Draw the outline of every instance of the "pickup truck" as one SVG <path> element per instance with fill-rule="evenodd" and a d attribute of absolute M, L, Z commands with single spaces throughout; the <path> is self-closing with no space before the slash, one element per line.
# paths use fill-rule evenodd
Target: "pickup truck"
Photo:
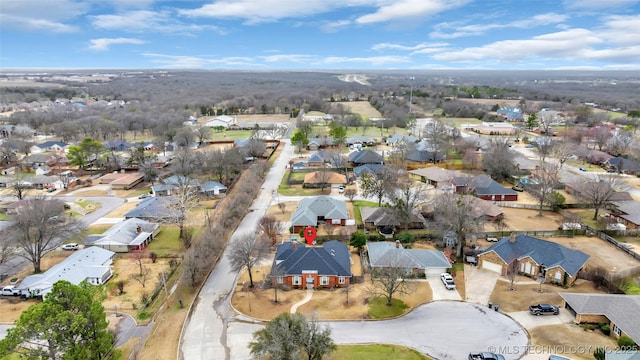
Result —
<path fill-rule="evenodd" d="M 535 305 L 531 305 L 529 308 L 530 313 L 537 316 L 542 315 L 550 314 L 557 315 L 559 314 L 559 308 L 556 306 L 548 304 L 539 304 Z"/>
<path fill-rule="evenodd" d="M 478 353 L 470 353 L 468 359 L 469 360 L 505 360 L 505 359 L 502 355 L 489 352 L 482 352 Z"/>

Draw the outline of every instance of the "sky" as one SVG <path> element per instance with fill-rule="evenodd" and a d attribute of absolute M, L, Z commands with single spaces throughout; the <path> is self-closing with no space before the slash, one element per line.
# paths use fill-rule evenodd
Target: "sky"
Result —
<path fill-rule="evenodd" d="M 640 0 L 246 0 L 0 0 L 0 69 L 247 69 L 251 70 L 288 69 L 358 69 L 367 70 L 408 69 L 583 70 L 640 70 Z"/>

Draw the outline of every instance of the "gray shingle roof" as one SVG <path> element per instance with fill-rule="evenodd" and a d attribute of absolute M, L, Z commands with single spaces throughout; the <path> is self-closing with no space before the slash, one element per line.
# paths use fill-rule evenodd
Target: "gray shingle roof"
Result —
<path fill-rule="evenodd" d="M 441 251 L 424 249 L 404 249 L 400 244 L 400 248 L 396 248 L 396 243 L 390 242 L 368 242 L 367 247 L 370 264 L 373 267 L 388 267 L 402 265 L 407 268 L 416 268 L 425 269 L 431 267 L 440 267 L 449 268 L 452 266 Z"/>
<path fill-rule="evenodd" d="M 384 160 L 382 156 L 374 151 L 370 150 L 365 150 L 361 151 L 356 151 L 349 154 L 349 161 L 355 164 L 381 164 Z"/>
<path fill-rule="evenodd" d="M 624 214 L 617 215 L 620 217 L 636 225 L 640 225 L 640 202 L 636 201 L 616 201 L 612 203 L 618 210 Z"/>
<path fill-rule="evenodd" d="M 157 219 L 176 217 L 178 216 L 178 211 L 171 209 L 172 204 L 175 204 L 176 200 L 169 197 L 151 197 L 143 200 L 133 209 L 124 214 L 125 218 Z"/>
<path fill-rule="evenodd" d="M 590 257 L 589 255 L 580 251 L 567 248 L 559 244 L 553 242 L 524 235 L 516 235 L 515 242 L 511 242 L 509 237 L 505 237 L 487 249 L 482 254 L 493 251 L 506 263 L 510 263 L 515 258 L 520 259 L 529 256 L 539 265 L 543 264 L 548 269 L 560 266 L 565 272 L 574 277 Z"/>
<path fill-rule="evenodd" d="M 111 227 L 101 234 L 97 234 L 89 235 L 85 241 L 85 245 L 98 245 L 102 246 L 113 245 L 125 245 L 136 246 L 141 244 L 145 241 L 156 231 L 160 224 L 150 222 L 136 218 L 130 218 L 115 224 Z M 141 232 L 137 231 L 139 225 Z"/>
<path fill-rule="evenodd" d="M 348 219 L 348 214 L 346 205 L 343 201 L 327 196 L 319 196 L 315 197 L 306 197 L 300 200 L 297 208 L 291 217 L 291 222 L 292 226 L 306 226 L 304 225 L 316 226 L 318 217 L 322 216 L 327 219 Z"/>
<path fill-rule="evenodd" d="M 381 164 L 364 164 L 353 168 L 353 170 L 356 177 L 360 177 L 364 172 L 366 172 L 370 174 L 380 174 L 384 172 L 386 168 L 385 165 Z"/>
<path fill-rule="evenodd" d="M 318 275 L 337 276 L 343 276 L 348 277 L 352 276 L 350 268 L 350 257 L 348 249 L 345 245 L 335 239 L 324 243 L 322 247 L 307 247 L 298 243 L 294 250 L 292 242 L 285 242 L 278 245 L 274 261 L 284 273 L 284 275 L 298 275 L 307 270 L 314 270 L 318 271 Z"/>
<path fill-rule="evenodd" d="M 636 343 L 640 343 L 640 295 L 606 294 L 589 294 L 567 293 L 560 293 L 560 295 L 571 307 L 577 314 L 589 314 L 604 315 L 632 338 Z"/>

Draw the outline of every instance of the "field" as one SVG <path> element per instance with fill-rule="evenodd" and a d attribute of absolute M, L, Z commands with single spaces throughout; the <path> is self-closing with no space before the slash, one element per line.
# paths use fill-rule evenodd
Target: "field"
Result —
<path fill-rule="evenodd" d="M 345 108 L 350 110 L 353 113 L 359 114 L 362 116 L 363 120 L 367 120 L 372 117 L 380 117 L 382 116 L 379 111 L 372 106 L 368 101 L 355 101 L 353 102 L 339 102 L 331 103 L 335 105 L 334 106 L 338 104 L 342 104 Z"/>

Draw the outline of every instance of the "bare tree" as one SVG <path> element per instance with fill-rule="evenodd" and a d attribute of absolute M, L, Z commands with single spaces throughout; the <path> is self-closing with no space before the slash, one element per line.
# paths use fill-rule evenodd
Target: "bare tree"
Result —
<path fill-rule="evenodd" d="M 466 240 L 466 234 L 482 230 L 486 221 L 485 215 L 475 206 L 476 198 L 470 195 L 448 194 L 440 194 L 433 200 L 433 207 L 435 210 L 435 217 L 436 221 L 444 231 L 452 231 L 457 235 L 456 252 L 457 256 L 461 256 Z"/>
<path fill-rule="evenodd" d="M 210 128 L 206 126 L 201 126 L 196 128 L 194 133 L 197 138 L 200 145 L 201 145 L 206 141 L 208 141 L 211 137 L 211 128 Z"/>
<path fill-rule="evenodd" d="M 269 244 L 266 239 L 259 237 L 252 233 L 248 233 L 242 235 L 230 244 L 228 256 L 231 264 L 231 269 L 233 272 L 237 272 L 245 268 L 247 269 L 250 281 L 250 287 L 254 286 L 252 274 L 252 268 L 260 261 L 265 258 L 269 251 Z"/>
<path fill-rule="evenodd" d="M 357 195 L 357 190 L 352 188 L 349 188 L 344 191 L 344 195 L 352 202 Z"/>
<path fill-rule="evenodd" d="M 12 252 L 12 245 L 11 241 L 12 239 L 8 237 L 3 237 L 1 238 L 0 239 L 0 264 L 7 260 Z"/>
<path fill-rule="evenodd" d="M 608 147 L 610 152 L 615 155 L 620 156 L 627 155 L 632 144 L 634 140 L 632 132 L 628 131 L 620 130 L 610 139 Z"/>
<path fill-rule="evenodd" d="M 11 177 L 13 181 L 10 186 L 11 193 L 19 199 L 17 200 L 22 200 L 24 197 L 26 191 L 31 188 L 31 184 L 27 180 L 27 174 L 22 172 L 16 167 L 15 174 Z"/>
<path fill-rule="evenodd" d="M 287 203 L 281 202 L 277 205 L 280 210 L 281 210 L 282 214 L 285 214 L 286 210 L 286 204 Z"/>
<path fill-rule="evenodd" d="M 134 280 L 138 282 L 142 285 L 143 288 L 145 288 L 146 282 L 151 271 L 151 269 L 146 266 L 142 265 L 140 272 L 137 274 L 131 274 L 130 273 L 129 278 Z"/>
<path fill-rule="evenodd" d="M 617 191 L 625 190 L 626 186 L 625 182 L 618 175 L 606 175 L 602 176 L 598 176 L 592 181 L 581 183 L 577 191 L 577 197 L 588 203 L 595 209 L 594 213 L 593 220 L 598 220 L 598 215 L 599 209 L 603 208 L 612 198 Z"/>
<path fill-rule="evenodd" d="M 428 142 L 430 146 L 432 154 L 432 160 L 435 164 L 438 155 L 443 147 L 447 145 L 450 135 L 450 131 L 447 125 L 437 120 L 433 120 L 424 126 L 424 137 Z"/>
<path fill-rule="evenodd" d="M 265 215 L 260 220 L 258 225 L 260 230 L 270 239 L 272 246 L 277 242 L 277 236 L 283 231 L 285 227 L 283 223 L 279 221 L 273 216 Z"/>
<path fill-rule="evenodd" d="M 6 234 L 14 239 L 17 247 L 22 250 L 18 254 L 31 262 L 35 273 L 40 273 L 42 257 L 56 248 L 58 244 L 74 237 L 81 233 L 83 226 L 78 220 L 63 213 L 64 203 L 60 200 L 53 198 L 41 196 L 24 200 L 17 214 L 12 217 L 13 223 L 7 230 Z"/>
<path fill-rule="evenodd" d="M 513 162 L 514 156 L 506 140 L 501 140 L 497 139 L 492 141 L 489 149 L 482 157 L 483 166 L 487 173 L 489 175 L 498 182 L 503 181 L 511 177 L 515 170 L 515 167 Z"/>
<path fill-rule="evenodd" d="M 404 226 L 405 231 L 407 231 L 410 223 L 415 216 L 414 213 L 421 203 L 425 201 L 426 197 L 426 188 L 423 184 L 412 180 L 405 176 L 398 180 L 396 188 L 388 195 L 390 195 L 395 214 L 400 223 Z"/>
<path fill-rule="evenodd" d="M 540 162 L 544 163 L 546 159 L 552 152 L 552 150 L 555 144 L 551 137 L 545 136 L 541 136 L 536 139 L 536 149 L 537 149 Z"/>
<path fill-rule="evenodd" d="M 559 181 L 558 174 L 560 169 L 558 164 L 541 162 L 540 164 L 533 174 L 533 178 L 536 184 L 531 186 L 532 194 L 538 199 L 539 209 L 538 216 L 542 216 L 542 211 L 545 204 L 549 203 L 551 194 L 554 190 L 555 186 Z"/>
<path fill-rule="evenodd" d="M 396 178 L 394 173 L 389 170 L 382 170 L 384 171 L 374 173 L 364 172 L 361 178 L 361 190 L 364 197 L 376 197 L 378 200 L 378 206 L 381 206 L 382 199 L 391 192 L 393 191 Z"/>
<path fill-rule="evenodd" d="M 517 255 L 513 255 L 511 260 L 507 265 L 507 269 L 506 274 L 508 278 L 510 281 L 510 285 L 509 290 L 515 290 L 515 281 L 517 277 L 519 270 L 519 265 L 520 263 Z"/>
<path fill-rule="evenodd" d="M 389 256 L 389 262 L 386 267 L 376 268 L 372 269 L 372 275 L 371 277 L 372 285 L 369 289 L 370 293 L 375 296 L 382 296 L 386 298 L 386 305 L 391 307 L 394 294 L 409 294 L 413 292 L 413 289 L 407 281 L 406 276 L 408 275 L 406 265 L 402 264 L 401 256 Z"/>
<path fill-rule="evenodd" d="M 196 135 L 194 131 L 189 127 L 185 127 L 176 132 L 176 136 L 175 134 L 174 140 L 176 144 L 179 148 L 184 149 L 194 142 Z"/>
<path fill-rule="evenodd" d="M 611 130 L 607 127 L 603 126 L 602 126 L 595 128 L 592 132 L 592 137 L 595 143 L 598 147 L 598 150 L 602 150 L 602 149 L 607 143 L 612 136 Z"/>

